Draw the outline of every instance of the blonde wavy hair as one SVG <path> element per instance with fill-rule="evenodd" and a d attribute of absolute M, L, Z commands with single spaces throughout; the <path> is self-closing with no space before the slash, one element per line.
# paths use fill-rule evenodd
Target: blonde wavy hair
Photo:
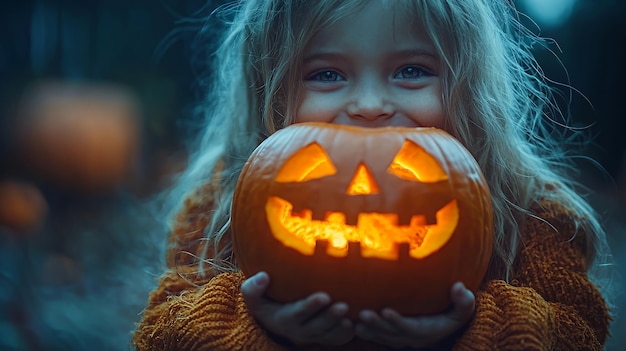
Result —
<path fill-rule="evenodd" d="M 548 195 L 571 209 L 587 239 L 589 267 L 604 268 L 610 257 L 604 231 L 595 212 L 579 193 L 580 187 L 566 175 L 572 165 L 564 160 L 564 152 L 552 135 L 567 123 L 557 108 L 546 78 L 531 52 L 534 46 L 546 46 L 546 41 L 534 34 L 523 25 L 511 0 L 387 0 L 387 4 L 410 14 L 421 23 L 433 42 L 441 61 L 442 91 L 446 118 L 445 128 L 468 148 L 480 165 L 491 187 L 495 222 L 494 265 L 508 276 L 521 240 L 518 220 L 529 215 L 528 209 L 532 203 Z M 200 186 L 213 176 L 214 167 L 220 161 L 222 185 L 206 236 L 207 243 L 228 242 L 229 215 L 233 192 L 240 170 L 253 149 L 268 135 L 292 123 L 302 85 L 301 66 L 306 45 L 319 29 L 357 10 L 369 1 L 386 0 L 242 0 L 218 8 L 209 18 L 207 32 L 218 18 L 226 28 L 213 57 L 211 85 L 202 110 L 204 128 L 192 154 L 188 168 L 178 181 L 171 198 L 178 206 L 185 193 Z M 222 247 L 224 252 L 205 252 L 203 258 L 226 258 L 225 262 L 210 260 L 213 266 L 229 269 L 228 258 L 232 257 L 231 246 Z M 549 184 L 559 191 L 544 192 Z M 206 245 L 217 249 L 221 245 Z"/>

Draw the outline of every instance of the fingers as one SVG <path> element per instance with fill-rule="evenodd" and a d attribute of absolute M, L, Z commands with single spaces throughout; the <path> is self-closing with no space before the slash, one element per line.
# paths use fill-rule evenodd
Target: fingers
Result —
<path fill-rule="evenodd" d="M 242 284 L 241 289 L 242 295 L 249 309 L 252 313 L 254 315 L 257 310 L 262 307 L 263 300 L 263 296 L 269 286 L 270 281 L 268 274 L 264 272 L 260 272 L 245 280 Z"/>
<path fill-rule="evenodd" d="M 259 272 L 244 281 L 241 287 L 242 295 L 252 315 L 262 320 L 265 314 L 271 314 L 275 323 L 280 323 L 301 324 L 312 318 L 312 316 L 330 304 L 330 297 L 324 293 L 315 293 L 304 299 L 288 304 L 279 304 L 271 302 L 264 297 L 270 282 L 269 275 L 264 272 Z"/>
<path fill-rule="evenodd" d="M 279 322 L 295 322 L 299 324 L 303 324 L 310 319 L 321 310 L 329 305 L 331 301 L 329 296 L 324 293 L 314 293 L 308 297 L 290 304 L 286 304 L 277 316 L 279 318 Z"/>
<path fill-rule="evenodd" d="M 356 326 L 347 318 L 348 306 L 344 303 L 333 303 L 327 293 L 315 293 L 304 299 L 285 304 L 278 303 L 267 299 L 264 296 L 270 284 L 270 278 L 266 273 L 261 272 L 249 278 L 242 284 L 241 291 L 250 312 L 265 328 L 298 344 L 313 343 L 332 345 L 341 345 L 351 340 L 355 334 L 366 340 L 393 347 L 427 347 L 437 344 L 462 328 L 472 317 L 475 307 L 475 295 L 460 282 L 453 284 L 450 290 L 452 309 L 434 316 L 405 317 L 390 309 L 385 309 L 378 313 L 371 311 L 361 311 L 359 315 L 360 321 Z"/>
<path fill-rule="evenodd" d="M 327 332 L 318 340 L 322 340 L 322 343 L 329 345 L 335 346 L 342 345 L 349 342 L 355 336 L 353 322 L 347 318 L 342 318 L 335 326 L 327 330 Z"/>
<path fill-rule="evenodd" d="M 450 318 L 464 324 L 470 320 L 474 313 L 476 300 L 475 299 L 475 295 L 460 282 L 456 282 L 451 289 L 451 299 L 453 306 L 453 308 L 449 314 L 449 318 Z"/>
<path fill-rule="evenodd" d="M 419 329 L 423 335 L 451 335 L 466 324 L 470 320 L 473 315 L 475 307 L 475 299 L 474 295 L 470 290 L 466 289 L 463 283 L 457 282 L 451 287 L 450 294 L 452 305 L 451 309 L 443 313 L 431 316 L 427 316 L 412 318 L 405 318 L 395 311 L 390 309 L 384 309 L 381 313 L 382 318 L 399 331 L 403 333 L 414 333 Z"/>
<path fill-rule="evenodd" d="M 356 327 L 356 335 L 367 340 L 393 347 L 429 347 L 441 342 L 465 326 L 472 317 L 475 307 L 475 297 L 461 282 L 453 284 L 450 290 L 450 296 L 453 305 L 451 309 L 441 314 L 429 316 L 405 317 L 390 309 L 384 309 L 378 314 L 372 311 L 363 311 L 359 314 L 360 322 Z"/>
<path fill-rule="evenodd" d="M 359 318 L 368 329 L 372 329 L 384 332 L 390 334 L 397 334 L 398 330 L 397 326 L 392 323 L 387 318 L 372 311 L 368 310 L 364 310 L 359 313 Z M 396 314 L 395 311 L 391 311 Z"/>
<path fill-rule="evenodd" d="M 344 303 L 335 303 L 331 305 L 330 297 L 324 293 L 316 293 L 303 300 L 284 305 L 276 314 L 276 323 L 285 326 L 286 333 L 290 335 L 293 340 L 299 343 L 308 343 L 312 342 L 331 345 L 337 345 L 342 344 L 350 340 L 354 334 L 352 330 L 353 324 L 346 316 L 349 307 Z"/>
<path fill-rule="evenodd" d="M 355 334 L 359 337 L 365 340 L 384 345 L 396 348 L 400 348 L 409 345 L 404 334 L 385 318 L 373 311 L 365 310 L 359 313 L 360 324 L 359 322 L 355 328 Z"/>
<path fill-rule="evenodd" d="M 312 342 L 330 345 L 341 345 L 351 340 L 354 336 L 353 323 L 346 316 L 349 307 L 344 303 L 335 303 L 307 321 L 302 325 L 303 329 L 307 331 L 306 342 Z"/>
<path fill-rule="evenodd" d="M 244 281 L 241 287 L 241 291 L 250 313 L 261 325 L 269 331 L 299 344 L 310 343 L 317 343 L 331 345 L 338 345 L 346 343 L 354 337 L 353 323 L 347 318 L 348 306 L 344 303 L 333 303 L 327 293 L 315 293 L 304 299 L 285 304 L 276 302 L 264 297 L 270 282 L 269 276 L 265 272 L 260 272 Z"/>

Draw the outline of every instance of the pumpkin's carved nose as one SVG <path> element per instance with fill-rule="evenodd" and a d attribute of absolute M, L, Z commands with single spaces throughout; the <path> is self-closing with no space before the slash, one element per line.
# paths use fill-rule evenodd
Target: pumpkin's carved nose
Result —
<path fill-rule="evenodd" d="M 379 189 L 377 184 L 373 176 L 367 167 L 364 163 L 360 163 L 346 191 L 346 194 L 351 195 L 358 195 L 375 194 L 379 193 Z"/>

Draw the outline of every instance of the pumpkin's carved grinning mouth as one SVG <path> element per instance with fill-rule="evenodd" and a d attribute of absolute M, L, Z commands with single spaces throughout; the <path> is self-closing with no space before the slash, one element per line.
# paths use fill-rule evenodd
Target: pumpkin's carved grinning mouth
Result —
<path fill-rule="evenodd" d="M 348 212 L 332 211 L 308 208 L 300 202 L 299 204 L 292 203 L 277 194 L 275 196 L 287 202 L 291 209 L 290 216 L 305 219 L 315 222 L 328 222 L 335 223 L 339 222 L 348 226 L 357 227 L 359 220 L 363 220 L 363 216 L 377 215 L 394 227 L 410 226 L 412 223 L 422 225 L 420 226 L 437 224 L 436 210 L 425 213 L 411 215 L 410 213 L 381 213 L 377 211 L 370 211 L 358 213 L 356 212 Z M 343 206 L 351 207 L 350 203 L 344 203 Z M 369 195 L 368 196 L 374 197 L 377 195 Z M 442 206 L 446 202 L 441 202 Z"/>
<path fill-rule="evenodd" d="M 346 224 L 345 214 L 338 212 L 327 212 L 322 220 L 318 215 L 314 217 L 309 209 L 294 213 L 292 203 L 276 196 L 271 196 L 266 203 L 267 219 L 275 238 L 286 246 L 293 248 L 306 255 L 323 254 L 336 257 L 346 257 L 350 255 L 357 255 L 362 257 L 395 260 L 401 259 L 405 256 L 416 259 L 424 258 L 441 248 L 449 239 L 457 227 L 459 216 L 457 201 L 452 200 L 437 211 L 435 215 L 436 222 L 432 222 L 423 215 L 413 215 L 407 223 L 399 225 L 397 214 L 375 213 L 359 213 L 356 225 Z"/>

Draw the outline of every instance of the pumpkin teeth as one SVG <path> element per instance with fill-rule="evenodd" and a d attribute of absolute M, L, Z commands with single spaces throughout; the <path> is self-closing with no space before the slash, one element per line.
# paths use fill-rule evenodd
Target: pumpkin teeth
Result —
<path fill-rule="evenodd" d="M 414 215 L 413 215 L 405 213 L 401 213 L 397 215 L 396 225 L 403 226 L 409 225 L 411 223 L 412 217 L 416 216 Z"/>
<path fill-rule="evenodd" d="M 457 201 L 453 200 L 435 213 L 435 221 L 443 224 L 427 224 L 429 215 L 412 215 L 408 224 L 398 224 L 398 215 L 387 213 L 359 213 L 355 226 L 348 224 L 348 215 L 340 212 L 326 212 L 322 220 L 312 218 L 310 209 L 294 212 L 291 203 L 279 197 L 270 197 L 266 205 L 267 218 L 276 238 L 284 244 L 310 256 L 317 252 L 336 257 L 345 257 L 356 253 L 363 257 L 374 257 L 386 259 L 395 259 L 407 257 L 422 258 L 434 252 L 431 246 L 438 248 L 445 244 L 454 231 L 458 223 L 458 208 Z M 435 243 L 427 246 L 429 250 L 421 248 L 427 242 Z"/>
<path fill-rule="evenodd" d="M 314 255 L 321 256 L 326 256 L 329 244 L 328 240 L 324 239 L 316 239 L 315 244 Z"/>
<path fill-rule="evenodd" d="M 351 256 L 357 258 L 362 257 L 362 247 L 360 242 L 349 242 L 348 245 L 348 256 Z"/>
<path fill-rule="evenodd" d="M 290 217 L 295 217 L 303 219 L 309 221 L 312 219 L 312 211 L 307 209 L 300 211 L 297 212 L 292 209 L 290 213 L 289 214 Z"/>
<path fill-rule="evenodd" d="M 333 244 L 331 240 L 325 239 L 317 239 L 315 242 L 315 246 L 314 255 L 323 256 L 327 256 L 329 251 L 329 250 L 333 250 Z M 359 242 L 350 241 L 341 247 L 347 247 L 347 255 L 354 257 L 362 257 L 361 243 Z"/>
<path fill-rule="evenodd" d="M 309 210 L 311 213 L 311 217 L 313 220 L 324 221 L 325 221 L 328 212 L 326 211 L 317 210 L 313 209 L 315 210 Z"/>
<path fill-rule="evenodd" d="M 310 209 L 306 207 L 301 204 L 291 204 L 292 208 L 291 210 L 294 215 L 296 214 L 307 213 L 310 216 L 314 215 L 312 214 Z M 315 219 L 319 219 L 324 217 L 318 217 Z"/>
<path fill-rule="evenodd" d="M 345 214 L 345 222 L 343 222 L 347 225 L 353 226 L 357 226 L 359 214 L 353 211 L 350 211 L 350 213 Z"/>
<path fill-rule="evenodd" d="M 329 212 L 331 211 L 327 212 L 325 216 L 324 221 L 329 223 L 344 224 L 346 223 L 346 216 L 344 213 L 340 212 Z"/>

